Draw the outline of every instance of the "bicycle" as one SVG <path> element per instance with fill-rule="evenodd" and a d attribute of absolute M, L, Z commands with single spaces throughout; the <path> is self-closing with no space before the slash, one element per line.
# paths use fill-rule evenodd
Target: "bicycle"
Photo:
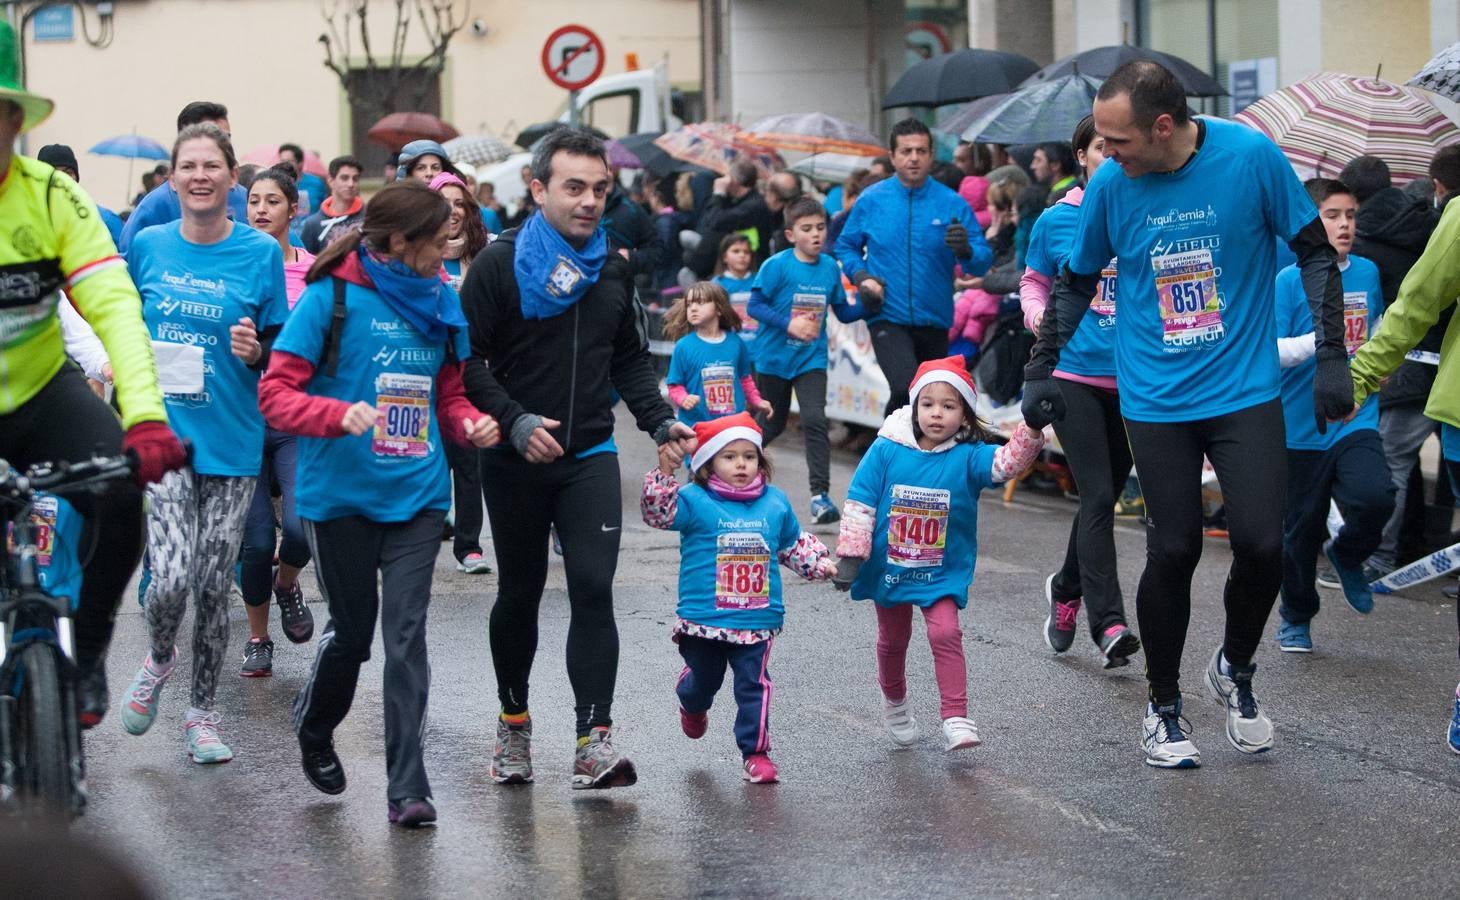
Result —
<path fill-rule="evenodd" d="M 0 505 L 11 525 L 9 546 L 0 575 L 0 805 L 20 811 L 80 815 L 86 804 L 85 771 L 75 694 L 76 670 L 72 624 L 72 598 L 50 595 L 41 583 L 39 557 L 44 545 L 54 545 L 54 536 L 34 520 L 38 498 L 43 494 L 59 498 L 82 491 L 101 492 L 109 483 L 133 480 L 135 463 L 126 456 L 96 457 L 77 463 L 37 464 L 21 474 L 0 459 Z"/>

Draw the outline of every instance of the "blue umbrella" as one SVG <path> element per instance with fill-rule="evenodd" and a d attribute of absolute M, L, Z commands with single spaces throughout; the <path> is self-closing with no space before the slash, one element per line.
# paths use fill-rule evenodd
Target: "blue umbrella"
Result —
<path fill-rule="evenodd" d="M 120 157 L 132 159 L 144 159 L 165 160 L 170 158 L 170 152 L 159 143 L 136 135 L 122 135 L 103 140 L 90 148 L 88 152 L 93 154 Z"/>
<path fill-rule="evenodd" d="M 1083 74 L 1073 74 L 1058 77 L 1014 91 L 988 109 L 962 131 L 963 140 L 1004 144 L 1027 144 L 1051 141 L 1067 141 L 1081 119 L 1091 112 L 1094 98 L 1101 82 Z"/>

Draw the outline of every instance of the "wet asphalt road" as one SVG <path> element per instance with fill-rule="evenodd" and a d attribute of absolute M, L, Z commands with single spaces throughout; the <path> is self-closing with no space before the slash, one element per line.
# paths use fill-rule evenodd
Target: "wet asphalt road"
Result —
<path fill-rule="evenodd" d="M 439 557 L 429 628 L 433 678 L 426 756 L 441 820 L 438 827 L 409 833 L 387 825 L 378 642 L 350 716 L 335 737 L 350 780 L 346 794 L 329 798 L 304 781 L 289 723 L 289 704 L 307 674 L 313 648 L 279 642 L 272 679 L 241 679 L 231 659 L 217 701 L 235 762 L 206 768 L 188 762 L 182 731 L 189 657 L 164 692 L 159 720 L 145 737 L 126 736 L 114 711 L 87 739 L 92 807 L 76 828 L 120 848 L 162 896 L 494 897 L 499 896 L 1109 896 L 1163 892 L 1196 895 L 1455 895 L 1460 889 L 1460 761 L 1443 743 L 1457 676 L 1455 610 L 1433 584 L 1379 602 L 1373 616 L 1360 617 L 1326 591 L 1311 657 L 1286 656 L 1268 641 L 1258 658 L 1257 694 L 1277 725 L 1277 748 L 1261 757 L 1243 756 L 1224 740 L 1221 708 L 1202 694 L 1200 676 L 1221 631 L 1220 591 L 1230 557 L 1223 541 L 1207 540 L 1185 660 L 1187 710 L 1205 765 L 1184 773 L 1148 769 L 1137 748 L 1145 686 L 1139 665 L 1103 672 L 1083 629 L 1074 650 L 1056 659 L 1042 643 L 1043 580 L 1062 556 L 1072 503 L 1022 490 L 1011 507 L 984 493 L 977 582 L 963 619 L 973 710 L 985 746 L 950 758 L 942 752 L 930 658 L 918 627 L 910 654 L 910 685 L 925 737 L 912 751 L 893 751 L 880 728 L 872 609 L 787 574 L 787 626 L 774 651 L 773 743 L 784 783 L 754 787 L 741 781 L 727 679 L 704 740 L 690 741 L 679 732 L 673 686 L 681 665 L 667 634 L 674 606 L 678 538 L 643 526 L 637 510 L 638 484 L 653 458 L 646 438 L 621 425 L 625 529 L 616 592 L 622 651 L 617 702 L 618 742 L 640 767 L 638 786 L 605 792 L 570 791 L 572 712 L 562 656 L 568 616 L 561 565 L 550 572 L 534 683 L 536 785 L 500 788 L 487 777 L 496 700 L 485 629 L 496 577 L 460 575 L 446 543 Z M 144 620 L 128 599 L 108 666 L 115 705 L 146 649 Z M 805 510 L 804 465 L 795 433 L 774 449 L 779 483 Z M 1122 582 L 1132 599 L 1144 548 L 1135 524 L 1118 524 Z M 841 498 L 854 460 L 841 454 L 833 466 L 833 493 Z M 307 572 L 306 593 L 321 627 L 326 613 Z M 243 609 L 233 610 L 234 646 L 247 637 Z"/>

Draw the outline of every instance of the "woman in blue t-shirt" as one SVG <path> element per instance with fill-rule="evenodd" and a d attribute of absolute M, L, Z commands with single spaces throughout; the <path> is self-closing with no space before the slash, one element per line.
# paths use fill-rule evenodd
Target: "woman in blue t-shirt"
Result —
<path fill-rule="evenodd" d="M 128 265 L 142 299 L 144 317 L 151 336 L 169 421 L 178 434 L 193 445 L 193 464 L 148 487 L 147 551 L 152 574 L 144 597 L 151 649 L 124 698 L 121 716 L 126 731 L 140 736 L 156 719 L 160 691 L 176 665 L 175 640 L 190 594 L 194 593 L 193 675 L 185 728 L 189 756 L 197 763 L 227 763 L 234 755 L 221 739 L 213 698 L 229 640 L 228 588 L 238 556 L 245 521 L 262 461 L 264 422 L 258 408 L 257 385 L 272 340 L 288 313 L 281 248 L 275 239 L 228 217 L 228 195 L 237 182 L 237 162 L 229 139 L 215 124 L 201 123 L 181 130 L 174 145 L 172 182 L 181 205 L 181 219 L 139 231 L 129 246 Z"/>
<path fill-rule="evenodd" d="M 1100 280 L 1097 294 L 1066 347 L 1055 375 L 1067 407 L 1067 417 L 1054 427 L 1079 489 L 1080 505 L 1073 522 L 1062 569 L 1045 579 L 1045 597 L 1049 610 L 1044 626 L 1045 641 L 1057 654 L 1068 650 L 1074 641 L 1082 598 L 1086 604 L 1089 630 L 1108 668 L 1124 666 L 1141 645 L 1137 636 L 1128 628 L 1118 578 L 1113 530 L 1115 498 L 1132 470 L 1132 458 L 1121 415 L 1115 375 L 1115 260 L 1110 261 Z M 1075 187 L 1040 216 L 1031 234 L 1020 292 L 1027 327 L 1038 334 L 1053 281 L 1071 251 L 1079 222 L 1083 188 Z M 1104 162 L 1103 139 L 1096 133 L 1093 116 L 1087 116 L 1077 125 L 1071 145 L 1087 179 Z"/>
<path fill-rule="evenodd" d="M 329 606 L 331 623 L 320 643 L 311 675 L 295 702 L 294 721 L 307 777 L 318 790 L 335 795 L 345 790 L 345 776 L 331 737 L 351 707 L 361 664 L 368 659 L 378 616 L 386 658 L 384 695 L 389 821 L 410 828 L 436 819 L 421 755 L 430 676 L 424 632 L 433 570 L 451 490 L 442 439 L 483 448 L 498 442 L 497 422 L 479 412 L 464 395 L 459 362 L 466 354 L 466 324 L 457 295 L 438 276 L 448 237 L 449 203 L 422 183 L 404 182 L 388 186 L 368 202 L 360 231 L 330 244 L 309 274 L 309 284 L 281 334 L 260 392 L 260 404 L 271 426 L 300 435 L 298 509 L 315 552 L 316 572 Z"/>
<path fill-rule="evenodd" d="M 249 636 L 244 646 L 241 677 L 270 677 L 274 648 L 268 629 L 270 597 L 277 597 L 281 629 L 292 643 L 306 643 L 313 635 L 314 623 L 297 578 L 311 556 L 295 506 L 295 476 L 297 465 L 297 444 L 294 436 L 266 427 L 263 462 L 246 520 L 241 552 L 239 583 L 249 623 Z M 289 245 L 289 223 L 297 213 L 299 190 L 288 170 L 272 167 L 255 175 L 248 196 L 248 224 L 278 241 L 283 257 L 286 297 L 291 310 L 305 287 L 305 276 L 316 257 L 304 249 Z M 282 522 L 275 521 L 271 489 L 276 482 L 281 494 Z"/>

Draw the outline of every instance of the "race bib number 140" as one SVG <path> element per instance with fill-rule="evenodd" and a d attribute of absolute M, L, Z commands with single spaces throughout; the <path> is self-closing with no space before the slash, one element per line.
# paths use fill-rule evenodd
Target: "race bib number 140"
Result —
<path fill-rule="evenodd" d="M 943 564 L 951 494 L 948 490 L 925 488 L 898 484 L 893 486 L 888 516 L 888 540 L 887 559 L 889 564 L 909 568 L 937 567 Z"/>

